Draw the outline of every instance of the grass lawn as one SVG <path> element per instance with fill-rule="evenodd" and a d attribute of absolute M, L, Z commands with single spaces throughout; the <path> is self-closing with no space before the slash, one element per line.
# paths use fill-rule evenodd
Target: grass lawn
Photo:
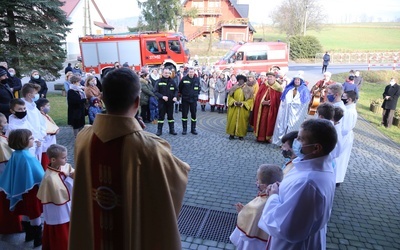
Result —
<path fill-rule="evenodd" d="M 62 96 L 61 92 L 57 93 L 49 93 L 47 94 L 47 98 L 50 102 L 51 109 L 50 110 L 49 114 L 58 126 L 67 126 L 67 104 L 66 97 Z"/>
<path fill-rule="evenodd" d="M 397 23 L 354 23 L 355 24 L 341 25 L 325 25 L 321 31 L 307 31 L 307 35 L 311 35 L 317 37 L 321 44 L 324 50 L 339 52 L 347 52 L 366 51 L 370 52 L 375 51 L 395 51 L 400 50 L 400 25 Z M 257 26 L 256 29 L 257 33 L 253 34 L 255 38 L 263 38 L 267 41 L 286 40 L 286 35 L 280 32 L 276 28 L 269 26 Z"/>
<path fill-rule="evenodd" d="M 382 119 L 382 113 L 373 113 L 370 109 L 370 105 L 371 101 L 382 97 L 383 92 L 385 87 L 389 81 L 381 82 L 377 81 L 371 82 L 365 80 L 360 91 L 360 97 L 357 103 L 357 108 L 358 114 L 368 121 L 381 132 L 395 142 L 400 144 L 400 127 L 391 126 L 390 128 L 385 128 L 384 126 L 380 126 Z M 342 82 L 347 73 L 333 75 L 332 79 L 335 81 Z M 381 71 L 374 73 L 375 77 L 388 75 L 391 71 Z M 361 75 L 365 74 L 364 79 L 370 80 L 368 75 L 374 72 L 361 72 Z M 397 103 L 397 109 L 400 109 L 400 102 Z M 396 72 L 395 76 L 400 76 L 400 72 Z"/>

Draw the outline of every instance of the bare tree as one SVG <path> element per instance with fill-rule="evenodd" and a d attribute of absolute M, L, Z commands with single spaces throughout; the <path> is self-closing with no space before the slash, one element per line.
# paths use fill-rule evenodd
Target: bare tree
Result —
<path fill-rule="evenodd" d="M 287 37 L 298 35 L 305 34 L 306 29 L 311 30 L 320 30 L 324 21 L 325 21 L 327 16 L 324 12 L 319 0 L 286 0 L 272 12 L 271 17 L 273 23 L 281 32 L 286 33 Z"/>

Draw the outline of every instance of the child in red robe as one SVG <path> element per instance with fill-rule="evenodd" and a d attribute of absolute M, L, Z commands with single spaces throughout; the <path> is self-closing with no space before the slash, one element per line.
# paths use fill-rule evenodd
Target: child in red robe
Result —
<path fill-rule="evenodd" d="M 39 199 L 36 197 L 39 185 L 44 174 L 43 168 L 37 158 L 29 152 L 29 148 L 33 146 L 34 142 L 34 138 L 31 131 L 27 129 L 17 129 L 10 132 L 8 140 L 9 146 L 15 150 L 12 154 L 3 173 L 0 177 L 0 191 L 4 192 L 6 196 L 6 201 L 10 211 L 11 211 L 16 215 L 23 215 L 22 220 L 22 225 L 26 233 L 25 240 L 26 242 L 34 240 L 34 247 L 41 246 L 42 231 L 41 220 L 40 216 L 42 212 L 42 206 Z"/>
<path fill-rule="evenodd" d="M 64 146 L 53 144 L 48 147 L 47 152 L 50 161 L 40 186 L 37 196 L 41 201 L 43 205 L 44 227 L 42 243 L 42 250 L 48 250 L 52 249 L 63 250 L 68 250 L 68 240 L 69 226 L 71 207 L 71 195 L 73 183 L 73 179 L 74 170 L 70 164 L 66 163 L 67 159 L 67 150 Z"/>

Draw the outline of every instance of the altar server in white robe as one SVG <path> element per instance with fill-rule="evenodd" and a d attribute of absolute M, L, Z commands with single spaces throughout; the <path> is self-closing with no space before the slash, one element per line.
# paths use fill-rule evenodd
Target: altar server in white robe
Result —
<path fill-rule="evenodd" d="M 294 167 L 285 177 L 282 182 L 271 185 L 267 188 L 269 196 L 258 225 L 263 230 L 271 236 L 271 238 L 267 249 L 282 249 L 289 250 L 308 249 L 313 250 L 322 249 L 326 249 L 326 238 L 327 226 L 331 213 L 333 203 L 335 188 L 335 179 L 330 152 L 334 149 L 337 139 L 336 130 L 330 121 L 322 119 L 311 119 L 306 121 L 302 124 L 297 137 L 293 144 L 293 150 L 298 157 L 293 161 Z"/>
<path fill-rule="evenodd" d="M 347 91 L 342 96 L 342 101 L 345 105 L 345 114 L 344 118 L 342 122 L 342 141 L 341 146 L 342 148 L 341 153 L 337 160 L 336 181 L 336 186 L 340 186 L 340 183 L 344 182 L 345 175 L 347 170 L 353 145 L 354 135 L 353 130 L 356 124 L 358 116 L 356 109 L 356 93 L 353 91 Z"/>

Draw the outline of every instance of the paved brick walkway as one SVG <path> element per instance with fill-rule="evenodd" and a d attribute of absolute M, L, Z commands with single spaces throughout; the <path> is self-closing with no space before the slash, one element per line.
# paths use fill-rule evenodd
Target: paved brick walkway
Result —
<path fill-rule="evenodd" d="M 332 216 L 328 227 L 327 248 L 332 249 L 400 249 L 400 203 L 399 199 L 400 181 L 400 147 L 387 138 L 361 118 L 357 123 L 355 130 L 355 139 L 350 163 L 345 181 L 336 192 Z M 181 135 L 180 113 L 175 116 L 176 128 L 179 134 L 175 136 L 169 135 L 167 126 L 164 126 L 164 134 L 161 136 L 170 142 L 174 154 L 191 165 L 191 171 L 189 175 L 189 182 L 184 200 L 184 205 L 231 213 L 236 213 L 233 205 L 237 202 L 247 203 L 256 195 L 255 176 L 258 166 L 263 163 L 275 163 L 281 165 L 284 161 L 277 146 L 257 143 L 253 135 L 249 132 L 244 141 L 235 140 L 230 141 L 225 133 L 226 114 L 211 113 L 208 109 L 207 112 L 198 112 L 198 136 L 190 134 L 185 136 Z M 232 244 L 199 238 L 188 235 L 182 235 L 182 249 L 234 249 Z M 23 234 L 8 236 L 0 235 L 0 249 L 30 249 L 30 244 L 23 243 Z M 73 162 L 73 148 L 74 142 L 72 130 L 68 128 L 62 128 L 57 141 L 69 148 L 69 161 Z M 147 130 L 151 132 L 156 132 L 156 125 L 149 124 Z"/>

